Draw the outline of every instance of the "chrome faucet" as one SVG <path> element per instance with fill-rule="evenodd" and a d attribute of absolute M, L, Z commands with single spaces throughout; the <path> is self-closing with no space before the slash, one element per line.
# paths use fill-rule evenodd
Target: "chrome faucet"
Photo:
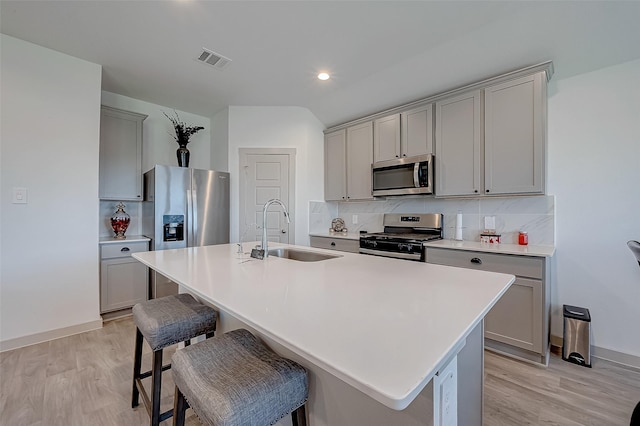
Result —
<path fill-rule="evenodd" d="M 268 209 L 271 204 L 279 204 L 281 207 L 288 224 L 290 223 L 290 218 L 289 214 L 285 205 L 281 200 L 277 199 L 270 199 L 264 204 L 263 211 L 263 228 L 262 237 L 261 248 L 264 252 L 264 258 L 268 257 L 268 251 L 267 228 L 267 213 Z"/>

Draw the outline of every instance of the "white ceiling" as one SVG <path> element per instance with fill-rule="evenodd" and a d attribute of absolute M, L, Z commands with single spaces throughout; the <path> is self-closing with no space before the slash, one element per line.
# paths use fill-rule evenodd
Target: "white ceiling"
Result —
<path fill-rule="evenodd" d="M 640 58 L 640 1 L 555 1 L 253 1 L 46 1 L 0 1 L 0 32 L 102 65 L 104 90 L 209 117 L 228 106 L 299 106 L 309 108 L 325 125 L 330 126 L 515 69 L 549 60 L 553 60 L 557 79 Z M 218 70 L 195 61 L 203 46 L 233 60 L 224 70 Z M 328 82 L 318 81 L 315 75 L 323 69 L 333 74 Z"/>

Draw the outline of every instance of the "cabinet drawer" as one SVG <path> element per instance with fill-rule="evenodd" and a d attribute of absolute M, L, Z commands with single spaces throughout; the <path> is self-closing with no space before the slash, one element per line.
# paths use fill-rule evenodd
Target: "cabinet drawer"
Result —
<path fill-rule="evenodd" d="M 148 251 L 148 242 L 144 241 L 140 241 L 138 242 L 129 242 L 115 243 L 105 244 L 101 245 L 101 259 L 119 258 L 124 257 L 129 257 L 132 253 Z"/>
<path fill-rule="evenodd" d="M 334 250 L 347 252 L 358 253 L 359 251 L 359 240 L 354 240 L 337 238 L 310 236 L 310 243 L 311 247 Z"/>
<path fill-rule="evenodd" d="M 429 263 L 495 272 L 504 273 L 520 276 L 542 279 L 544 275 L 544 262 L 543 258 L 521 256 L 517 255 L 507 255 L 457 250 L 451 250 L 427 247 L 426 252 L 426 261 Z"/>

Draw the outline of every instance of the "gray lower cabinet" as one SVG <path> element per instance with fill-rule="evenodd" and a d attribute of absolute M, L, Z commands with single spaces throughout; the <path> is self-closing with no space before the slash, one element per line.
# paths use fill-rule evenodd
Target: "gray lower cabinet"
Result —
<path fill-rule="evenodd" d="M 100 306 L 101 314 L 131 307 L 137 303 L 148 299 L 148 268 L 144 265 L 131 257 L 131 253 L 148 251 L 149 243 L 146 241 L 124 242 L 101 244 L 101 253 Z"/>
<path fill-rule="evenodd" d="M 544 364 L 548 362 L 549 343 L 550 287 L 550 275 L 548 258 L 516 255 L 508 255 L 427 247 L 425 260 L 429 263 L 511 274 L 516 276 L 516 280 L 485 317 L 485 346 L 494 350 Z"/>
<path fill-rule="evenodd" d="M 355 240 L 342 238 L 325 237 L 315 236 L 310 236 L 310 246 L 316 248 L 328 249 L 333 250 L 355 253 L 359 253 L 359 240 Z"/>

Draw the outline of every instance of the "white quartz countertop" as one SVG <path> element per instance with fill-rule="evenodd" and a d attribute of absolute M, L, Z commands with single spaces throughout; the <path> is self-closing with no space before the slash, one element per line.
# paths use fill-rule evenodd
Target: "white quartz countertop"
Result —
<path fill-rule="evenodd" d="M 555 246 L 529 245 L 523 246 L 515 244 L 492 244 L 468 241 L 444 240 L 427 242 L 422 245 L 425 247 L 442 248 L 460 250 L 476 251 L 480 252 L 504 254 L 540 257 L 552 257 L 555 252 Z"/>
<path fill-rule="evenodd" d="M 357 233 L 349 233 L 327 232 L 317 232 L 315 233 L 310 233 L 309 236 L 323 237 L 341 239 L 355 240 L 359 240 L 361 234 Z"/>
<path fill-rule="evenodd" d="M 126 236 L 126 239 L 116 239 L 110 236 L 108 237 L 100 237 L 99 244 L 103 245 L 104 244 L 121 243 L 144 242 L 150 241 L 150 238 L 144 236 L 138 235 L 131 236 Z"/>
<path fill-rule="evenodd" d="M 164 275 L 221 310 L 234 316 L 256 330 L 385 405 L 396 410 L 403 410 L 462 346 L 466 337 L 514 281 L 515 276 L 417 262 L 294 246 L 286 247 L 341 256 L 318 262 L 303 262 L 269 256 L 266 260 L 251 259 L 247 254 L 237 254 L 237 244 L 212 246 L 134 253 L 133 257 Z M 273 243 L 272 248 L 284 245 Z"/>

